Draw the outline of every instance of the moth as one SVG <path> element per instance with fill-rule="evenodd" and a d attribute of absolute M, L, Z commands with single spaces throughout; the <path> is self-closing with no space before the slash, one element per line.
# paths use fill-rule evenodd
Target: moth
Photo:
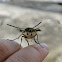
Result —
<path fill-rule="evenodd" d="M 22 43 L 22 37 L 24 37 L 28 44 L 29 46 L 29 42 L 28 39 L 34 39 L 35 43 L 39 44 L 40 45 L 39 41 L 38 40 L 38 36 L 37 32 L 41 31 L 41 29 L 37 28 L 36 27 L 40 24 L 42 23 L 40 21 L 38 24 L 31 28 L 32 27 L 28 27 L 24 29 L 25 28 L 21 28 L 8 24 L 7 25 L 15 28 L 19 29 L 19 30 L 22 34 L 17 37 L 18 38 L 12 39 L 14 40 L 19 39 L 21 36 L 21 43 Z M 34 38 L 37 36 L 37 39 Z M 20 45 L 21 45 L 21 44 L 20 44 Z"/>

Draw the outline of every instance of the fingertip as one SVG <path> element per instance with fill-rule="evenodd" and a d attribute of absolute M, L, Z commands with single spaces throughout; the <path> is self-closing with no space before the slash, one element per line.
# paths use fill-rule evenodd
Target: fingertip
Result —
<path fill-rule="evenodd" d="M 45 48 L 47 50 L 49 50 L 48 45 L 44 43 L 41 43 L 41 46 Z"/>
<path fill-rule="evenodd" d="M 33 46 L 34 50 L 35 48 L 37 52 L 38 51 L 39 52 L 41 56 L 41 60 L 42 60 L 48 55 L 49 51 L 48 45 L 44 43 L 40 43 L 40 46 L 39 44 L 31 45 L 32 48 Z"/>

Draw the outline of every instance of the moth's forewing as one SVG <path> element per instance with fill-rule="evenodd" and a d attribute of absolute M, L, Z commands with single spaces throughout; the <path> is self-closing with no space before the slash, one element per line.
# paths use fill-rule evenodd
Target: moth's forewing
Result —
<path fill-rule="evenodd" d="M 41 29 L 34 29 L 37 31 L 41 31 Z"/>

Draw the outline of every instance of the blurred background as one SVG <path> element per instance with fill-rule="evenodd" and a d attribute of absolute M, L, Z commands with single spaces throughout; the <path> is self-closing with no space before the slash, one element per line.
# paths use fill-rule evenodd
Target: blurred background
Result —
<path fill-rule="evenodd" d="M 6 25 L 9 24 L 22 28 L 32 27 L 39 23 L 41 21 L 42 23 L 38 26 L 36 27 L 39 28 L 43 31 L 39 32 L 38 33 L 40 43 L 46 43 L 49 47 L 50 50 L 49 54 L 43 62 L 62 62 L 62 0 L 0 0 L 0 39 L 11 39 L 11 40 L 18 37 L 21 33 L 20 31 L 15 28 L 8 26 Z M 22 46 L 25 47 L 27 46 L 27 43 L 23 37 L 23 39 Z M 30 41 L 30 44 L 34 44 L 36 43 L 32 40 L 28 40 Z M 21 42 L 20 38 L 16 40 L 15 41 L 19 43 Z"/>

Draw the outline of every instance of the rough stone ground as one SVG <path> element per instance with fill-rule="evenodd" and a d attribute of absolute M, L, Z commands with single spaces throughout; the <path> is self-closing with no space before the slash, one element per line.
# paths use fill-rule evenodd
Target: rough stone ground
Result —
<path fill-rule="evenodd" d="M 50 51 L 49 55 L 47 57 L 43 62 L 62 62 L 62 14 L 59 13 L 49 12 L 38 10 L 26 8 L 16 6 L 5 4 L 0 3 L 0 38 L 3 39 L 13 39 L 17 37 L 22 33 L 20 32 L 16 29 L 8 26 L 5 24 L 9 24 L 14 25 L 21 28 L 32 27 L 34 26 L 41 21 L 43 23 L 41 24 L 36 28 L 39 28 L 43 31 L 39 32 L 38 31 L 39 41 L 43 43 L 47 43 L 49 47 Z M 24 39 L 23 37 L 23 41 L 22 46 L 27 46 L 27 44 L 25 40 Z M 30 44 L 34 44 L 33 39 L 32 42 L 30 42 Z M 19 41 L 20 44 L 20 39 L 19 39 L 15 41 Z M 32 40 L 28 40 L 30 41 Z"/>

